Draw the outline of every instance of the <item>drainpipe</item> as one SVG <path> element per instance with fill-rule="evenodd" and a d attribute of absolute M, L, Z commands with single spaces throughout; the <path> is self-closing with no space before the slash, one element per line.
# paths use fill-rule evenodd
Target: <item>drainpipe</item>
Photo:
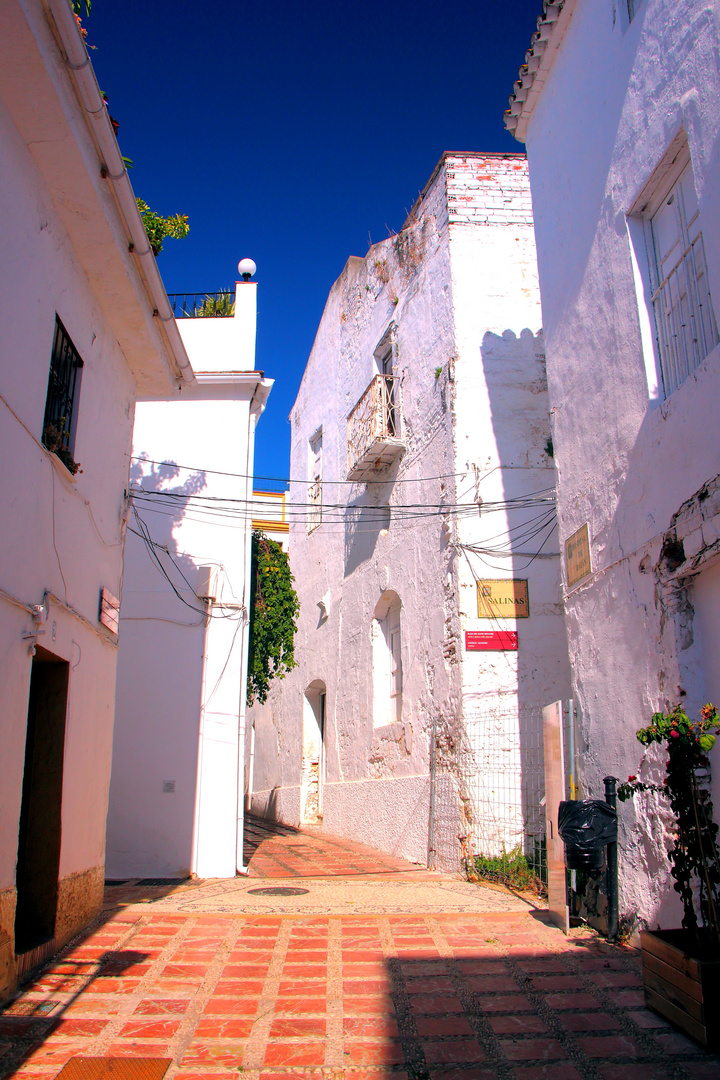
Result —
<path fill-rule="evenodd" d="M 428 842 L 428 868 L 433 871 L 436 867 L 435 848 L 435 807 L 436 785 L 436 716 L 433 715 L 431 735 L 430 760 L 430 800 L 429 819 Z"/>
<path fill-rule="evenodd" d="M 608 941 L 617 942 L 619 932 L 618 871 L 618 858 L 617 841 L 607 845 L 607 879 L 608 925 Z M 616 790 L 617 778 L 610 776 L 604 778 L 605 792 L 605 802 L 614 809 L 617 810 L 617 803 Z"/>
<path fill-rule="evenodd" d="M 135 263 L 173 360 L 177 366 L 172 375 L 183 383 L 194 383 L 194 375 L 163 285 L 154 255 L 150 247 L 126 168 L 90 60 L 68 0 L 46 0 L 57 29 L 66 65 L 71 72 L 77 86 L 79 99 L 90 121 L 88 125 L 96 145 L 101 164 L 101 174 L 110 184 L 124 222 L 129 239 L 129 249 L 135 257 Z"/>
<path fill-rule="evenodd" d="M 195 803 L 194 807 L 192 844 L 190 865 L 191 873 L 197 876 L 197 867 L 200 811 L 201 803 L 202 755 L 205 718 L 205 706 L 206 678 L 208 643 L 208 630 L 212 614 L 212 598 L 208 597 L 205 602 L 207 611 L 203 636 L 201 685 L 200 690 L 200 712 L 198 732 Z"/>
<path fill-rule="evenodd" d="M 244 767 L 247 695 L 247 681 L 246 670 L 249 645 L 249 630 L 250 614 L 249 609 L 251 586 L 251 560 L 252 552 L 251 519 L 245 523 L 244 536 L 244 572 L 242 605 L 245 613 L 245 623 L 243 627 L 241 647 L 241 671 L 246 673 L 241 682 L 238 736 L 237 814 L 236 851 L 236 869 L 238 874 L 248 874 L 248 869 L 244 864 L 243 840 L 244 830 Z M 254 448 L 255 432 L 259 412 L 253 411 L 254 395 L 249 407 L 248 437 L 245 474 L 246 478 L 245 503 L 252 515 L 252 475 L 254 460 Z"/>
<path fill-rule="evenodd" d="M 255 741 L 256 735 L 254 723 L 251 729 L 251 740 L 248 769 L 248 789 L 246 797 L 245 806 L 246 812 L 250 812 L 252 808 L 252 796 L 254 780 L 254 769 Z"/>

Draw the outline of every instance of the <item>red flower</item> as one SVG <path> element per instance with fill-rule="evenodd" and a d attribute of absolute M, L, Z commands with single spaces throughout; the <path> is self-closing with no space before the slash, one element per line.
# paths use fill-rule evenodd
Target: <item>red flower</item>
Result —
<path fill-rule="evenodd" d="M 628 775 L 628 781 L 636 781 L 637 779 L 638 778 L 634 775 L 630 775 L 629 777 Z"/>
<path fill-rule="evenodd" d="M 679 738 L 679 732 L 675 730 L 674 730 L 669 734 L 674 738 Z"/>

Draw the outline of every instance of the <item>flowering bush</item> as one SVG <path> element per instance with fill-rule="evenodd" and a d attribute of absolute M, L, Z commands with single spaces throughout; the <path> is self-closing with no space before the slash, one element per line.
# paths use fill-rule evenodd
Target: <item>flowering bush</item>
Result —
<path fill-rule="evenodd" d="M 710 764 L 707 754 L 716 742 L 716 733 L 720 728 L 720 717 L 714 705 L 708 704 L 703 707 L 699 721 L 691 721 L 679 704 L 669 714 L 657 713 L 653 715 L 650 725 L 637 731 L 638 741 L 646 747 L 654 743 L 664 744 L 668 753 L 664 785 L 643 782 L 633 775 L 618 788 L 618 797 L 623 800 L 633 797 L 636 792 L 657 791 L 668 799 L 676 820 L 677 832 L 669 855 L 675 890 L 680 894 L 684 906 L 683 928 L 690 933 L 694 943 L 705 950 L 720 951 L 720 852 L 717 845 L 718 825 L 714 822 L 710 786 Z M 695 909 L 695 888 L 698 893 L 700 924 Z"/>

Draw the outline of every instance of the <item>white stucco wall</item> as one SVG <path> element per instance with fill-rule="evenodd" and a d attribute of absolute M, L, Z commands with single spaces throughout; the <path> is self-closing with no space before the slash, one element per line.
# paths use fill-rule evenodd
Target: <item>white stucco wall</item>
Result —
<path fill-rule="evenodd" d="M 303 694 L 314 680 L 327 687 L 323 828 L 424 863 L 429 859 L 430 745 L 433 726 L 442 749 L 437 791 L 435 853 L 439 864 L 456 867 L 467 822 L 460 806 L 465 795 L 457 764 L 464 733 L 462 718 L 482 695 L 497 701 L 509 692 L 516 708 L 519 694 L 529 712 L 568 691 L 562 625 L 559 617 L 557 561 L 536 563 L 528 574 L 539 618 L 527 621 L 520 661 L 506 653 L 465 654 L 462 632 L 477 625 L 470 570 L 453 542 L 477 543 L 508 528 L 503 514 L 456 519 L 454 504 L 462 499 L 472 510 L 477 476 L 484 498 L 496 499 L 554 484 L 552 462 L 544 450 L 549 434 L 541 343 L 536 337 L 540 319 L 525 161 L 521 156 L 449 155 L 439 166 L 400 235 L 373 246 L 364 260 L 352 258 L 331 291 L 292 414 L 291 477 L 310 476 L 310 442 L 321 429 L 325 509 L 321 526 L 307 534 L 307 489 L 300 483 L 290 485 L 290 558 L 301 605 L 296 651 L 299 667 L 272 689 L 268 704 L 250 710 L 256 728 L 253 808 L 297 825 L 299 821 Z M 378 370 L 373 353 L 394 323 L 405 453 L 385 475 L 388 483 L 347 483 L 347 417 Z M 388 589 L 401 597 L 402 722 L 373 727 L 372 622 L 377 603 Z M 516 560 L 512 559 L 483 577 L 513 576 Z"/>
<path fill-rule="evenodd" d="M 102 895 L 106 808 L 111 759 L 117 641 L 99 623 L 100 589 L 119 595 L 122 570 L 123 519 L 137 382 L 170 388 L 171 357 L 161 335 L 145 285 L 128 250 L 127 226 L 101 177 L 97 147 L 88 129 L 89 121 L 42 5 L 10 3 L 0 13 L 0 444 L 5 463 L 0 508 L 0 672 L 3 690 L 0 732 L 0 928 L 13 936 L 18 840 L 33 642 L 70 666 L 64 746 L 56 942 L 63 942 L 99 911 Z M 61 320 L 84 364 L 75 403 L 73 456 L 82 468 L 74 477 L 41 443 L 56 316 Z M 29 608 L 45 604 L 41 617 L 33 619 Z M 86 244 L 89 232 L 97 237 L 94 252 Z"/>
<path fill-rule="evenodd" d="M 108 874 L 112 877 L 234 877 L 242 851 L 242 801 L 242 760 L 238 760 L 238 740 L 243 738 L 247 644 L 247 617 L 255 423 L 272 384 L 251 373 L 255 355 L 245 355 L 243 343 L 255 337 L 255 283 L 238 283 L 236 295 L 250 299 L 237 305 L 235 318 L 179 319 L 179 327 L 195 370 L 198 384 L 167 399 L 138 402 L 133 439 L 133 506 L 141 522 L 131 515 L 126 555 L 121 613 L 116 722 L 108 820 Z M 145 525 L 155 545 L 154 549 L 176 593 L 137 534 Z M 209 621 L 205 616 L 204 594 L 213 595 Z M 217 323 L 223 324 L 222 341 L 218 347 Z"/>
<path fill-rule="evenodd" d="M 629 27 L 616 5 L 577 4 L 526 127 L 557 463 L 562 542 L 587 521 L 591 538 L 592 575 L 568 592 L 566 603 L 574 682 L 582 714 L 582 776 L 588 794 L 602 795 L 602 776 L 637 774 L 642 751 L 634 735 L 656 709 L 682 702 L 694 712 L 711 691 L 713 662 L 701 651 L 683 575 L 701 571 L 716 542 L 714 500 L 702 494 L 718 474 L 716 404 L 720 387 L 720 349 L 716 348 L 687 380 L 664 401 L 657 396 L 651 313 L 633 270 L 633 242 L 638 266 L 646 275 L 647 257 L 641 234 L 628 216 L 640 209 L 638 199 L 678 133 L 684 130 L 693 167 L 715 311 L 720 303 L 720 262 L 718 134 L 720 91 L 716 60 L 720 23 L 716 6 L 700 1 L 678 6 L 669 0 L 645 0 Z M 677 922 L 658 808 L 641 804 L 622 807 L 621 911 L 653 925 Z"/>
<path fill-rule="evenodd" d="M 254 369 L 255 360 L 257 283 L 252 281 L 238 281 L 235 287 L 235 301 L 234 316 L 228 317 L 183 318 L 177 321 L 178 328 L 195 370 L 199 372 L 209 370 L 216 372 L 250 371 Z M 209 368 L 200 365 L 211 364 Z"/>

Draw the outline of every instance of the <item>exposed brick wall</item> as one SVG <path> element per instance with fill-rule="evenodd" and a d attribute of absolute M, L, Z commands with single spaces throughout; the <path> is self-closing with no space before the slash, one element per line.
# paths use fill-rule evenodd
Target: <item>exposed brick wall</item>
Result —
<path fill-rule="evenodd" d="M 526 155 L 521 153 L 478 153 L 461 154 L 445 153 L 403 225 L 403 229 L 422 216 L 435 216 L 438 233 L 443 234 L 449 224 L 533 225 L 532 208 Z"/>
<path fill-rule="evenodd" d="M 498 225 L 532 225 L 532 210 L 528 174 L 527 161 L 524 155 L 477 154 L 449 155 L 445 157 L 448 211 L 450 224 L 464 223 Z"/>

